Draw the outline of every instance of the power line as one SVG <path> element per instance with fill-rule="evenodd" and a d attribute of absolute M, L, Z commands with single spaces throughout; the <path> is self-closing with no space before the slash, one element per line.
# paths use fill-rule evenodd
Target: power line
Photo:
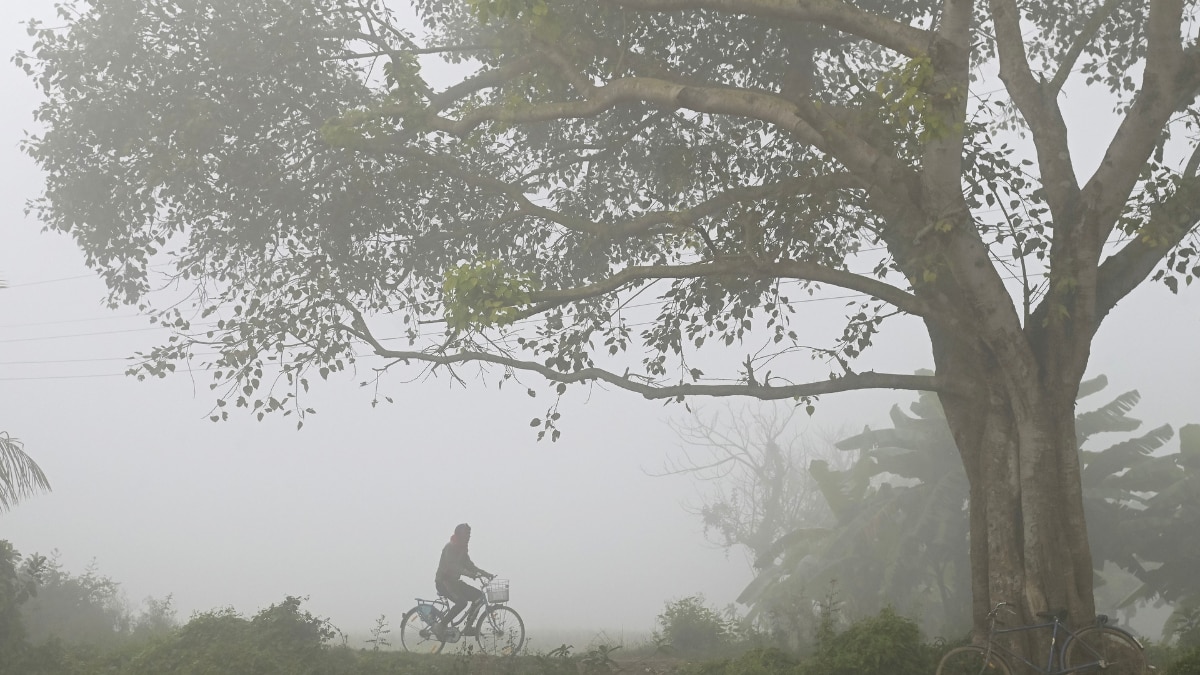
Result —
<path fill-rule="evenodd" d="M 10 324 L 0 324 L 0 329 L 8 329 L 34 327 L 75 323 L 83 323 L 122 319 L 130 319 L 139 318 L 143 315 L 115 315 L 103 317 L 68 319 Z"/>
<path fill-rule="evenodd" d="M 84 333 L 18 338 L 12 338 L 0 339 L 0 343 L 34 342 L 39 341 L 61 339 L 70 339 L 84 337 L 138 332 L 157 331 L 163 330 L 162 326 L 151 326 L 142 328 L 124 329 L 108 331 L 100 331 Z"/>
<path fill-rule="evenodd" d="M 6 285 L 6 288 L 12 289 L 42 285 L 62 282 L 88 278 L 96 278 L 93 274 L 80 275 L 42 280 L 27 282 Z"/>
<path fill-rule="evenodd" d="M 121 377 L 127 375 L 124 373 L 106 373 L 104 374 L 90 374 L 68 375 L 49 375 L 0 377 L 0 381 L 19 381 L 42 380 L 88 379 L 114 377 Z"/>
<path fill-rule="evenodd" d="M 44 360 L 0 361 L 0 366 L 13 365 L 46 365 L 72 363 L 87 363 L 113 361 L 130 361 L 134 357 L 98 357 L 94 358 L 66 359 Z"/>

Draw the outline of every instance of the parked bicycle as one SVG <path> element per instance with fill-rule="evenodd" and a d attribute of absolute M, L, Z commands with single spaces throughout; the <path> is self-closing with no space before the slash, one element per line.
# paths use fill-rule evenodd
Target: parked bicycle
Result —
<path fill-rule="evenodd" d="M 439 633 L 435 633 L 435 626 L 450 608 L 450 602 L 443 595 L 433 600 L 416 597 L 417 605 L 404 614 L 400 630 L 402 646 L 406 651 L 440 653 L 447 643 L 457 643 L 462 637 L 475 637 L 480 650 L 486 654 L 504 656 L 516 654 L 524 644 L 525 632 L 523 621 L 517 612 L 505 604 L 509 599 L 509 581 L 490 577 L 481 587 L 483 598 L 473 604 Z"/>
<path fill-rule="evenodd" d="M 1006 602 L 1000 602 L 988 613 L 989 633 L 984 644 L 959 647 L 948 652 L 940 661 L 935 675 L 1014 675 L 1008 659 L 1014 659 L 1043 675 L 1058 675 L 1081 672 L 1109 675 L 1145 675 L 1147 667 L 1143 646 L 1134 636 L 1123 630 L 1106 624 L 1108 617 L 1098 616 L 1096 624 L 1073 632 L 1064 623 L 1064 613 L 1040 612 L 1036 615 L 1046 622 L 1006 628 L 997 628 L 997 616 L 1002 609 L 1015 612 Z M 1033 662 L 1007 648 L 996 637 L 1001 635 L 1042 629 L 1051 630 L 1049 650 L 1044 666 Z"/>

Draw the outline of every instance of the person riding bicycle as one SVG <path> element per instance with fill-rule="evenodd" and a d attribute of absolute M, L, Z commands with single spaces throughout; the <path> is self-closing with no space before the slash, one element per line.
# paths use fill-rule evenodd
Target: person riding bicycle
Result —
<path fill-rule="evenodd" d="M 435 577 L 435 586 L 438 593 L 451 601 L 453 605 L 434 627 L 435 634 L 441 634 L 464 607 L 472 603 L 481 602 L 484 598 L 483 592 L 460 579 L 465 575 L 474 578 L 490 577 L 495 576 L 476 566 L 470 558 L 468 550 L 471 528 L 466 522 L 457 525 L 448 543 L 443 547 Z"/>

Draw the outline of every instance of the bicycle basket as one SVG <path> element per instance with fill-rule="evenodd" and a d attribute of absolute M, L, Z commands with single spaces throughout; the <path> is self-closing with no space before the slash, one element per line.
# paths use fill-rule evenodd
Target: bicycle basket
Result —
<path fill-rule="evenodd" d="M 486 584 L 485 590 L 488 602 L 495 603 L 507 602 L 509 599 L 509 580 L 505 579 L 494 579 Z"/>

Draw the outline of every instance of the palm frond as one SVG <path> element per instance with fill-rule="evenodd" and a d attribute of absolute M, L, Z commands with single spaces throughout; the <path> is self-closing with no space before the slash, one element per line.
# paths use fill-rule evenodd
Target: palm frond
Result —
<path fill-rule="evenodd" d="M 0 512 L 8 511 L 18 502 L 39 492 L 49 491 L 51 488 L 48 480 L 38 465 L 24 452 L 22 443 L 5 432 L 0 432 Z"/>

